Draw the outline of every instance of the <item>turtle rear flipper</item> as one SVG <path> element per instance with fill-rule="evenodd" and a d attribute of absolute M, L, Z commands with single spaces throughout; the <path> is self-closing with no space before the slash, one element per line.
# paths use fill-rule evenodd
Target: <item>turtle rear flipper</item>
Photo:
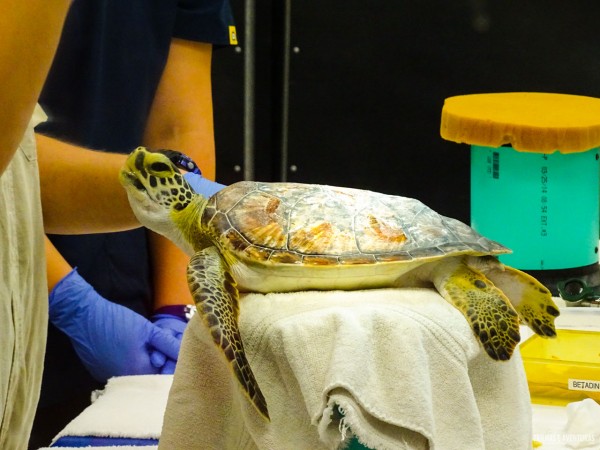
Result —
<path fill-rule="evenodd" d="M 493 360 L 509 360 L 520 339 L 518 316 L 505 295 L 484 275 L 480 272 L 467 266 L 461 258 L 449 258 L 439 262 L 433 272 L 433 281 L 440 294 L 463 314 L 471 326 L 476 336 L 487 353 Z"/>
<path fill-rule="evenodd" d="M 215 247 L 208 247 L 193 256 L 188 266 L 187 275 L 189 288 L 196 304 L 197 310 L 204 323 L 209 329 L 214 342 L 221 350 L 226 358 L 235 376 L 250 400 L 262 416 L 269 420 L 269 415 L 265 399 L 257 383 L 246 357 L 238 327 L 239 305 L 239 292 L 226 264 L 223 260 Z"/>
<path fill-rule="evenodd" d="M 533 277 L 519 270 L 505 265 L 503 269 L 499 268 L 491 270 L 485 274 L 505 293 L 523 321 L 537 334 L 543 337 L 556 337 L 556 331 L 554 323 L 555 318 L 559 316 L 560 312 L 557 306 L 552 299 L 552 296 L 549 290 Z"/>

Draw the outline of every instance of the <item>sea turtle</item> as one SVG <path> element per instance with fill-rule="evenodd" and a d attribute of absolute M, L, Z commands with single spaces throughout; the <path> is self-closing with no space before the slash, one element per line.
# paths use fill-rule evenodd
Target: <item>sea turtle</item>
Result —
<path fill-rule="evenodd" d="M 237 324 L 239 292 L 284 292 L 304 290 L 349 290 L 401 286 L 434 286 L 442 296 L 464 315 L 487 354 L 495 360 L 509 360 L 519 340 L 519 317 L 541 336 L 555 337 L 554 319 L 559 313 L 548 289 L 527 274 L 501 264 L 495 256 L 511 252 L 507 248 L 482 236 L 463 223 L 437 214 L 418 200 L 355 189 L 309 184 L 287 183 L 237 182 L 208 198 L 195 193 L 185 180 L 174 162 L 182 155 L 174 151 L 151 152 L 141 146 L 131 153 L 119 177 L 127 192 L 132 209 L 143 225 L 168 237 L 191 256 L 187 274 L 189 286 L 199 314 L 210 331 L 215 344 L 220 347 L 245 392 L 261 414 L 268 419 L 267 405 L 245 356 Z"/>

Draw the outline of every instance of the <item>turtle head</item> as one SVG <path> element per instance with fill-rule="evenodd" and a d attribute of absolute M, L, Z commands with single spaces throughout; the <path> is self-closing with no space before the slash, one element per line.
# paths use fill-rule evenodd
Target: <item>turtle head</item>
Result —
<path fill-rule="evenodd" d="M 187 170 L 197 168 L 193 162 L 182 154 L 171 150 L 150 151 L 143 147 L 138 147 L 128 157 L 119 175 L 120 181 L 127 193 L 130 205 L 135 215 L 142 225 L 170 239 L 188 253 L 193 253 L 191 246 L 178 225 L 181 221 L 181 217 L 187 210 L 200 212 L 197 207 L 187 208 L 192 204 L 204 198 L 194 192 L 180 172 L 178 166 Z M 187 223 L 194 223 L 193 219 L 188 217 Z"/>

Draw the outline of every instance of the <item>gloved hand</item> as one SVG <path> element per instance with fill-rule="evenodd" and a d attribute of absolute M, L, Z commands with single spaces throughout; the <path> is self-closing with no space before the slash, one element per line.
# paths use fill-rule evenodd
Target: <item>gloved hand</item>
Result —
<path fill-rule="evenodd" d="M 154 314 L 151 318 L 152 323 L 161 328 L 170 334 L 175 338 L 181 342 L 183 334 L 187 325 L 187 320 L 174 314 L 162 313 Z M 160 371 L 161 374 L 172 374 L 175 370 L 176 360 L 168 358 L 165 362 Z M 155 351 L 152 356 L 155 360 L 160 358 L 165 354 Z M 183 305 L 176 305 L 179 307 L 183 309 Z M 158 353 L 155 356 L 154 353 Z"/>
<path fill-rule="evenodd" d="M 184 178 L 190 185 L 194 191 L 208 198 L 226 186 L 209 180 L 200 175 L 190 172 L 184 174 Z"/>
<path fill-rule="evenodd" d="M 102 382 L 113 376 L 145 374 L 159 374 L 168 358 L 176 362 L 181 343 L 172 334 L 153 324 L 145 318 L 126 307 L 111 302 L 100 296 L 74 269 L 57 283 L 49 297 L 49 313 L 51 322 L 69 337 L 79 357 L 93 377 Z"/>

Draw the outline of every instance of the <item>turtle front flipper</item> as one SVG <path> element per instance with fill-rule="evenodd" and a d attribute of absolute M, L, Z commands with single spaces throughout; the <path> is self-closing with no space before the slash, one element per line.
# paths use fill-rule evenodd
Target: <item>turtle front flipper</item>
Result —
<path fill-rule="evenodd" d="M 245 354 L 238 325 L 239 307 L 239 293 L 228 266 L 222 258 L 215 247 L 208 247 L 194 255 L 188 266 L 187 275 L 189 287 L 197 307 L 197 311 L 205 324 L 209 329 L 214 342 L 222 351 L 244 391 L 261 415 L 269 419 L 266 402 L 255 378 Z"/>
<path fill-rule="evenodd" d="M 505 293 L 523 321 L 537 334 L 543 337 L 556 337 L 556 331 L 554 323 L 555 318 L 559 316 L 560 312 L 557 306 L 552 299 L 552 296 L 549 290 L 533 277 L 517 269 L 507 266 L 502 266 L 489 271 L 485 274 Z"/>
<path fill-rule="evenodd" d="M 493 360 L 509 360 L 520 339 L 518 315 L 511 305 L 508 299 L 487 277 L 477 270 L 466 265 L 462 258 L 448 258 L 437 263 L 432 275 L 432 279 L 437 289 L 443 297 L 463 314 L 471 326 L 476 336 L 487 353 Z"/>

